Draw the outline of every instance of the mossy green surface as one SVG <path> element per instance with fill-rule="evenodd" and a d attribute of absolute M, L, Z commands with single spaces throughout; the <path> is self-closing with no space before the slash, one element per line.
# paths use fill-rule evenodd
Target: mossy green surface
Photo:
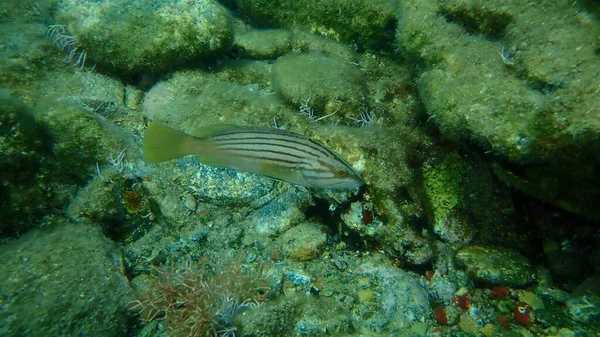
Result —
<path fill-rule="evenodd" d="M 465 177 L 467 173 L 467 169 L 465 163 L 461 157 L 456 153 L 451 152 L 442 158 L 441 162 L 430 165 L 426 165 L 423 169 L 423 181 L 427 197 L 432 209 L 433 217 L 432 221 L 433 231 L 444 240 L 452 242 L 469 241 L 473 235 L 472 230 L 469 230 L 470 226 L 466 217 L 465 202 L 463 198 L 465 194 Z"/>
<path fill-rule="evenodd" d="M 446 137 L 453 140 L 468 143 L 499 160 L 504 167 L 511 167 L 512 172 L 528 182 L 529 186 L 517 183 L 517 179 L 505 180 L 526 192 L 572 211 L 597 219 L 598 215 L 593 205 L 585 200 L 598 199 L 597 189 L 586 188 L 600 185 L 597 175 L 591 173 L 598 164 L 598 153 L 600 149 L 600 97 L 597 86 L 597 74 L 600 70 L 600 59 L 597 52 L 597 38 L 600 34 L 600 23 L 584 9 L 567 1 L 537 3 L 525 0 L 509 3 L 492 1 L 485 4 L 463 0 L 449 1 L 422 0 L 417 2 L 402 2 L 397 37 L 398 51 L 408 59 L 420 65 L 420 73 L 417 84 L 431 122 L 436 123 Z M 578 169 L 567 173 L 569 167 Z M 525 170 L 538 172 L 529 175 Z"/>
<path fill-rule="evenodd" d="M 340 57 L 313 53 L 289 55 L 278 58 L 272 69 L 272 83 L 277 93 L 299 111 L 304 111 L 304 114 L 309 114 L 315 119 L 329 115 L 328 119 L 347 124 L 353 123 L 348 117 L 358 116 L 363 109 L 370 109 L 365 103 L 366 89 L 362 71 L 355 65 Z"/>
<path fill-rule="evenodd" d="M 3 271 L 0 275 L 0 289 L 2 289 L 2 310 L 0 314 L 0 334 L 6 336 L 26 335 L 31 336 L 72 336 L 76 335 L 115 336 L 125 336 L 127 329 L 127 303 L 134 299 L 127 280 L 123 274 L 121 257 L 115 246 L 103 236 L 100 230 L 82 224 L 77 226 L 66 223 L 62 223 L 54 229 L 33 231 L 20 238 L 0 247 L 0 255 Z"/>
<path fill-rule="evenodd" d="M 137 1 L 77 1 L 65 0 L 57 3 L 55 9 L 57 13 L 56 18 L 59 24 L 67 25 L 67 33 L 73 37 L 81 51 L 86 53 L 89 64 L 95 63 L 101 68 L 116 74 L 137 74 L 141 72 L 160 73 L 190 61 L 205 60 L 222 55 L 230 49 L 233 40 L 231 19 L 227 10 L 213 0 L 192 1 L 188 0 L 174 1 L 153 1 L 149 0 Z"/>
<path fill-rule="evenodd" d="M 291 51 L 293 47 L 293 35 L 290 31 L 282 29 L 272 29 L 268 30 L 252 29 L 240 29 L 234 36 L 234 43 L 233 48 L 236 54 L 244 58 L 265 60 L 270 59 L 274 59 Z"/>
<path fill-rule="evenodd" d="M 297 28 L 350 44 L 356 44 L 358 48 L 381 49 L 391 49 L 393 42 L 393 33 L 396 23 L 396 19 L 392 2 L 385 0 L 377 0 L 373 1 L 365 0 L 306 0 L 302 1 L 290 0 L 273 2 L 268 0 L 237 0 L 236 5 L 245 13 L 253 19 L 264 25 L 274 27 Z"/>
<path fill-rule="evenodd" d="M 0 90 L 0 220 L 0 237 L 7 237 L 24 233 L 28 230 L 54 206 L 53 193 L 50 185 L 53 166 L 51 162 L 51 139 L 46 129 L 40 126 L 35 120 L 33 110 L 23 102 L 9 95 L 6 91 Z"/>
<path fill-rule="evenodd" d="M 69 176 L 75 181 L 81 184 L 97 171 L 96 164 L 102 164 L 107 163 L 121 151 L 127 147 L 126 142 L 110 130 L 110 124 L 97 115 L 93 114 L 79 106 L 68 102 L 57 103 L 52 109 L 38 115 L 39 120 L 48 130 L 53 139 L 52 153 L 65 169 L 64 174 Z"/>

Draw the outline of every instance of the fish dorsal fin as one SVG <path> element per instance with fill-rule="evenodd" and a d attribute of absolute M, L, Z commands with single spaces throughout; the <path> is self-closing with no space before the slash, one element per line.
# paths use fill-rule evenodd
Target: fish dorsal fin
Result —
<path fill-rule="evenodd" d="M 217 135 L 239 131 L 244 129 L 244 127 L 234 125 L 226 124 L 216 124 L 214 125 L 209 125 L 201 127 L 193 131 L 191 135 L 198 138 L 209 138 Z"/>

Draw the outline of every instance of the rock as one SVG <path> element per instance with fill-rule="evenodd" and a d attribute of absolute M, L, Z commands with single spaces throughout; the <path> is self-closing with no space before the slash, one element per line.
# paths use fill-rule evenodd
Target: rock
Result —
<path fill-rule="evenodd" d="M 160 1 L 145 0 L 133 2 L 125 0 L 109 1 L 91 1 L 60 0 L 55 6 L 56 20 L 61 26 L 55 27 L 64 38 L 58 38 L 58 43 L 62 40 L 74 41 L 67 49 L 74 51 L 72 57 L 78 65 L 82 66 L 95 63 L 101 68 L 117 74 L 135 74 L 143 72 L 160 73 L 187 62 L 221 56 L 230 49 L 233 38 L 231 18 L 227 10 L 214 0 L 194 0 Z M 81 56 L 86 55 L 82 63 Z"/>
<path fill-rule="evenodd" d="M 0 313 L 0 335 L 11 336 L 21 335 L 34 336 L 74 336 L 78 335 L 99 336 L 125 336 L 128 322 L 126 310 L 127 304 L 133 299 L 132 292 L 125 277 L 120 253 L 114 245 L 104 237 L 100 230 L 82 225 L 59 224 L 55 229 L 47 231 L 33 231 L 20 238 L 0 247 L 0 258 L 3 262 L 3 271 L 0 275 L 0 289 L 2 301 L 2 309 Z"/>
<path fill-rule="evenodd" d="M 380 0 L 332 1 L 328 0 L 306 1 L 287 0 L 274 2 L 266 0 L 235 0 L 236 5 L 243 13 L 264 26 L 271 27 L 297 28 L 329 37 L 339 41 L 356 44 L 359 48 L 380 49 L 392 49 L 393 31 L 396 26 L 396 19 L 394 6 L 388 1 Z"/>
<path fill-rule="evenodd" d="M 62 172 L 68 172 L 71 180 L 81 184 L 89 179 L 91 175 L 97 174 L 97 166 L 108 164 L 118 156 L 120 152 L 125 150 L 131 146 L 130 138 L 114 125 L 107 120 L 94 110 L 90 111 L 89 107 L 70 100 L 62 100 L 53 102 L 48 109 L 37 115 L 39 121 L 43 123 L 53 138 L 53 154 L 58 161 Z M 138 156 L 137 152 L 131 151 L 126 155 L 128 159 Z"/>
<path fill-rule="evenodd" d="M 301 315 L 302 318 L 297 321 L 294 328 L 293 336 L 323 336 L 323 332 L 326 331 L 331 334 L 348 336 L 348 333 L 355 330 L 355 323 L 352 319 L 347 309 L 343 304 L 331 299 L 327 299 L 321 298 L 319 301 L 307 302 Z"/>
<path fill-rule="evenodd" d="M 298 225 L 285 232 L 279 239 L 280 250 L 290 258 L 297 261 L 305 261 L 313 259 L 319 255 L 323 251 L 328 236 L 325 233 L 326 229 L 324 225 L 306 222 Z"/>
<path fill-rule="evenodd" d="M 409 61 L 421 65 L 417 85 L 431 122 L 436 124 L 448 138 L 468 144 L 482 153 L 492 153 L 496 162 L 494 168 L 497 175 L 505 182 L 528 194 L 570 211 L 595 219 L 600 219 L 600 209 L 596 204 L 600 190 L 595 168 L 600 162 L 596 155 L 600 144 L 600 115 L 598 95 L 595 89 L 600 66 L 596 49 L 600 28 L 600 23 L 581 4 L 574 6 L 568 1 L 553 2 L 551 6 L 520 1 L 509 3 L 495 2 L 483 4 L 456 0 L 449 1 L 422 0 L 400 3 L 397 37 L 399 50 Z M 560 14 L 569 19 L 554 20 Z"/>
<path fill-rule="evenodd" d="M 595 324 L 596 326 L 600 326 L 600 275 L 594 275 L 584 281 L 572 292 L 571 297 L 566 303 L 567 307 L 566 312 L 575 321 L 586 324 Z"/>
<path fill-rule="evenodd" d="M 485 282 L 490 284 L 507 286 L 512 287 L 521 287 L 529 284 L 535 281 L 535 270 L 526 257 L 514 251 L 506 249 L 475 246 L 469 246 L 457 252 L 456 259 L 476 281 Z"/>
<path fill-rule="evenodd" d="M 273 187 L 273 180 L 264 177 L 259 175 L 236 171 L 231 169 L 225 169 L 207 166 L 200 163 L 193 157 L 189 156 L 177 160 L 173 174 L 177 173 L 185 177 L 190 190 L 195 199 L 205 201 L 212 204 L 219 205 L 246 205 L 259 200 L 267 194 Z"/>
<path fill-rule="evenodd" d="M 258 209 L 246 218 L 244 225 L 254 229 L 248 238 L 251 241 L 256 239 L 256 235 L 264 235 L 274 237 L 288 230 L 294 225 L 299 223 L 305 219 L 304 209 L 309 205 L 313 204 L 313 199 L 309 191 L 305 189 L 288 188 L 284 188 L 273 196 L 268 203 Z"/>
<path fill-rule="evenodd" d="M 338 121 L 348 124 L 353 121 L 345 117 L 356 117 L 362 109 L 367 108 L 365 101 L 366 94 L 363 76 L 360 68 L 339 57 L 316 54 L 309 54 L 287 55 L 279 58 L 273 66 L 272 73 L 273 83 L 277 92 L 285 100 L 298 109 L 300 113 L 313 120 L 332 114 L 327 121 Z"/>
<path fill-rule="evenodd" d="M 0 90 L 0 154 L 0 196 L 0 212 L 2 216 L 0 223 L 0 237 L 7 237 L 24 233 L 51 209 L 53 204 L 51 188 L 47 158 L 51 156 L 51 139 L 46 130 L 35 121 L 33 110 L 23 102 L 10 95 L 6 91 Z"/>
<path fill-rule="evenodd" d="M 466 188 L 467 176 L 469 172 L 469 168 L 464 160 L 456 153 L 449 153 L 438 163 L 431 165 L 424 165 L 423 172 L 423 180 L 425 188 L 425 192 L 427 196 L 433 212 L 433 231 L 437 235 L 444 241 L 450 243 L 467 243 L 471 241 L 475 233 L 473 227 L 468 218 L 468 208 L 467 203 L 463 198 L 467 197 Z"/>
<path fill-rule="evenodd" d="M 598 325 L 600 317 L 600 296 L 590 295 L 585 295 L 573 298 L 567 301 L 567 313 L 571 319 L 580 323 L 589 324 L 594 324 Z"/>
<path fill-rule="evenodd" d="M 422 265 L 431 261 L 434 257 L 433 249 L 431 240 L 420 232 L 410 226 L 410 219 L 408 219 L 401 213 L 401 209 L 396 205 L 392 199 L 386 199 L 382 204 L 382 209 L 384 209 L 387 221 L 385 225 L 381 227 L 377 237 L 385 248 L 387 253 L 393 256 L 397 256 L 412 264 L 418 265 Z"/>
<path fill-rule="evenodd" d="M 233 48 L 239 57 L 262 60 L 274 59 L 292 50 L 292 33 L 289 31 L 281 29 L 275 29 L 265 30 L 253 29 L 237 32 L 235 36 Z"/>
<path fill-rule="evenodd" d="M 263 62 L 253 61 L 247 61 L 236 63 L 229 63 L 227 68 L 220 72 L 210 73 L 200 70 L 187 70 L 174 72 L 166 79 L 159 82 L 152 87 L 144 97 L 142 105 L 149 118 L 160 123 L 167 124 L 185 131 L 190 132 L 206 125 L 223 123 L 261 127 L 265 127 L 272 123 L 274 118 L 281 124 L 283 115 L 291 115 L 295 117 L 293 112 L 273 94 L 269 94 L 262 89 L 267 90 L 270 74 L 269 67 L 265 67 Z"/>
<path fill-rule="evenodd" d="M 400 329 L 407 328 L 416 322 L 424 321 L 433 317 L 433 312 L 429 303 L 429 296 L 427 292 L 425 284 L 414 274 L 385 265 L 376 265 L 369 262 L 359 266 L 354 274 L 371 278 L 377 284 L 376 291 L 379 295 L 380 301 L 377 301 L 383 317 L 376 315 L 368 319 L 363 323 L 367 326 L 372 325 L 378 325 L 382 323 L 377 321 L 384 319 L 390 322 L 394 322 L 394 326 Z"/>

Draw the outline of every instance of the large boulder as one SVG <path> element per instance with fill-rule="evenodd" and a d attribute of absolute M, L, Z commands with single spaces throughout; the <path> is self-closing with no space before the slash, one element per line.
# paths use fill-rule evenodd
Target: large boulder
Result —
<path fill-rule="evenodd" d="M 437 124 L 447 138 L 471 145 L 495 161 L 494 169 L 501 179 L 527 193 L 571 211 L 600 220 L 600 212 L 596 204 L 600 183 L 596 172 L 600 159 L 600 96 L 598 92 L 598 75 L 600 68 L 597 39 L 600 34 L 600 22 L 577 4 L 567 1 L 537 3 L 514 1 L 508 4 L 504 1 L 478 2 L 421 0 L 416 2 L 403 2 L 397 35 L 399 50 L 410 62 L 419 65 L 420 73 L 417 85 L 431 122 Z"/>
<path fill-rule="evenodd" d="M 0 311 L 0 336 L 125 336 L 127 331 L 127 304 L 134 299 L 125 275 L 120 253 L 115 245 L 105 238 L 99 229 L 81 225 L 61 224 L 56 229 L 48 231 L 32 231 L 20 238 L 0 247 L 0 256 L 3 270 L 0 274 L 0 295 L 2 307 Z"/>
<path fill-rule="evenodd" d="M 113 1 L 93 1 L 61 0 L 55 6 L 57 25 L 51 26 L 50 35 L 59 47 L 66 50 L 72 62 L 79 66 L 96 64 L 100 67 L 117 74 L 127 74 L 143 72 L 163 72 L 183 63 L 222 56 L 231 46 L 233 39 L 231 18 L 227 10 L 214 0 L 200 0 L 154 1 L 150 0 L 134 1 L 121 0 Z"/>

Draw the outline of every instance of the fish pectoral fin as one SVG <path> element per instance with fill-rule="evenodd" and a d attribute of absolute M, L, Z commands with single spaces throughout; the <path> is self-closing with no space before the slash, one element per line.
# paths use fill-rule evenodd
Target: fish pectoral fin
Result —
<path fill-rule="evenodd" d="M 265 175 L 277 180 L 285 181 L 295 183 L 299 183 L 298 178 L 299 178 L 298 169 L 289 168 L 281 167 L 280 165 L 269 163 L 264 163 L 260 165 L 260 170 L 261 174 Z"/>

